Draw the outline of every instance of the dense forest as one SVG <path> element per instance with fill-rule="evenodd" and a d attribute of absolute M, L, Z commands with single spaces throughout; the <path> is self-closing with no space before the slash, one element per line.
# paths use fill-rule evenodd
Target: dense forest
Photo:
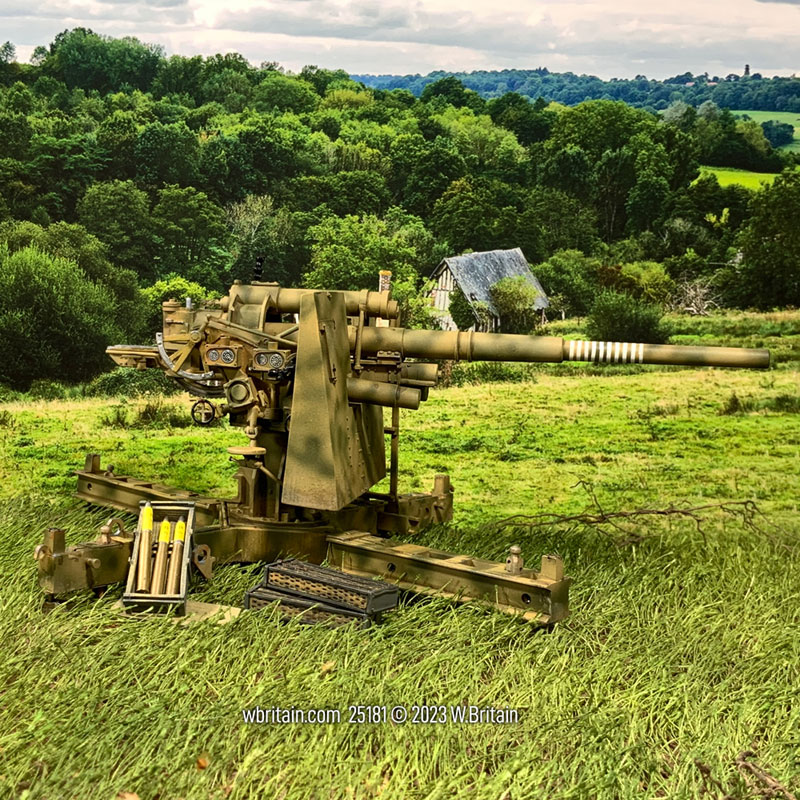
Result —
<path fill-rule="evenodd" d="M 437 71 L 424 75 L 352 75 L 353 79 L 377 89 L 406 89 L 419 97 L 427 85 L 448 77 L 455 77 L 466 87 L 488 99 L 500 97 L 510 91 L 532 99 L 543 98 L 571 106 L 592 99 L 620 100 L 632 105 L 655 111 L 663 110 L 678 100 L 697 107 L 708 100 L 722 107 L 737 109 L 800 112 L 800 79 L 793 77 L 764 78 L 760 73 L 751 73 L 747 65 L 742 76 L 732 73 L 725 76 L 694 75 L 689 72 L 659 81 L 638 75 L 632 79 L 615 78 L 606 81 L 594 76 L 565 73 L 551 73 L 547 68 L 492 71 L 454 72 Z"/>
<path fill-rule="evenodd" d="M 0 342 L 19 357 L 2 361 L 0 383 L 24 389 L 37 379 L 86 380 L 109 366 L 102 350 L 109 342 L 151 342 L 162 298 L 190 294 L 198 300 L 220 294 L 233 279 L 250 279 L 256 257 L 264 258 L 263 277 L 290 285 L 333 288 L 374 288 L 379 268 L 392 269 L 394 290 L 405 306 L 409 325 L 429 322 L 427 277 L 443 255 L 520 246 L 551 297 L 553 311 L 580 315 L 589 311 L 600 289 L 613 290 L 635 300 L 682 307 L 689 297 L 748 308 L 800 304 L 800 177 L 792 155 L 773 148 L 765 128 L 706 100 L 697 106 L 676 99 L 659 115 L 617 99 L 581 100 L 573 107 L 509 91 L 488 101 L 452 75 L 427 84 L 417 98 L 408 88 L 372 89 L 343 72 L 308 66 L 291 75 L 272 62 L 255 67 L 239 54 L 182 57 L 130 38 L 113 39 L 79 28 L 63 32 L 22 65 L 9 42 L 0 49 Z M 736 186 L 721 187 L 713 175 L 700 175 L 699 164 L 784 172 L 758 193 Z"/>

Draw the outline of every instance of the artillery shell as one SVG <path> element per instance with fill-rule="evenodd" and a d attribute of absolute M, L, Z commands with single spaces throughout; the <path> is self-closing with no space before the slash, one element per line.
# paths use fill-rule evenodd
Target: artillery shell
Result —
<path fill-rule="evenodd" d="M 166 595 L 175 595 L 179 593 L 180 589 L 180 582 L 185 536 L 185 522 L 182 516 L 177 523 L 175 528 L 172 553 L 170 559 L 166 590 Z"/>
<path fill-rule="evenodd" d="M 137 559 L 137 571 L 136 592 L 148 592 L 150 588 L 152 535 L 153 529 L 153 508 L 148 501 L 142 510 L 140 517 L 140 535 Z"/>
<path fill-rule="evenodd" d="M 171 530 L 171 523 L 165 518 L 161 523 L 160 527 L 150 592 L 154 595 L 158 595 L 163 593 L 166 574 L 167 560 Z"/>

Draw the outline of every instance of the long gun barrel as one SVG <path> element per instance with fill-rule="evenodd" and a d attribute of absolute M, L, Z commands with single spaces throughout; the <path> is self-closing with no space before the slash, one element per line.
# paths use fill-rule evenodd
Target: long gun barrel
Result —
<path fill-rule="evenodd" d="M 384 351 L 400 353 L 402 357 L 466 360 L 535 362 L 558 363 L 564 361 L 576 361 L 600 363 L 628 363 L 752 368 L 765 369 L 771 364 L 769 350 L 744 348 L 660 345 L 638 343 L 568 340 L 558 337 L 466 332 L 451 332 L 369 327 L 362 329 L 361 352 L 373 354 Z M 351 345 L 355 345 L 356 329 L 350 329 Z"/>

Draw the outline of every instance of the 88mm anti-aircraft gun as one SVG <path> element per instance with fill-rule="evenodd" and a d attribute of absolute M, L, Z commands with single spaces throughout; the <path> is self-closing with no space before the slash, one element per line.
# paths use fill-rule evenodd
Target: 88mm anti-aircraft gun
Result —
<path fill-rule="evenodd" d="M 569 579 L 558 556 L 544 556 L 538 569 L 525 568 L 518 548 L 513 548 L 506 565 L 387 539 L 452 519 L 453 490 L 447 475 L 437 475 L 431 493 L 398 493 L 399 410 L 418 408 L 438 379 L 438 365 L 416 359 L 539 362 L 585 361 L 599 363 L 768 368 L 769 351 L 713 347 L 689 347 L 610 342 L 568 341 L 555 337 L 397 328 L 398 306 L 388 292 L 343 292 L 281 288 L 273 283 L 236 283 L 221 301 L 205 308 L 169 301 L 163 304 L 163 327 L 154 346 L 113 346 L 106 351 L 119 366 L 160 369 L 198 398 L 191 415 L 202 425 L 223 414 L 244 431 L 248 443 L 227 449 L 236 464 L 237 497 L 223 500 L 115 474 L 92 453 L 78 476 L 78 496 L 92 503 L 136 513 L 144 501 L 193 503 L 193 559 L 207 573 L 211 563 L 270 561 L 288 555 L 362 577 L 381 577 L 410 591 L 486 601 L 497 608 L 546 625 L 567 616 Z M 64 549 L 62 532 L 49 533 L 40 552 L 40 583 L 50 595 L 67 589 L 96 588 L 124 580 L 133 549 L 130 537 L 115 535 L 108 529 L 99 541 Z M 386 474 L 385 434 L 390 434 L 389 492 L 370 491 Z M 391 408 L 391 423 L 385 425 L 384 408 Z"/>

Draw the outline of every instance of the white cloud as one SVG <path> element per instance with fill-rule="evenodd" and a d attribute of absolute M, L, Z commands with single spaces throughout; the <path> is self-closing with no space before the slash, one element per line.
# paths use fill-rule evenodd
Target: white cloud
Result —
<path fill-rule="evenodd" d="M 358 72 L 424 73 L 436 69 L 459 70 L 546 66 L 555 71 L 585 72 L 606 77 L 628 77 L 640 72 L 656 78 L 690 71 L 716 73 L 741 72 L 745 63 L 766 75 L 800 72 L 800 0 L 674 0 L 668 5 L 646 7 L 640 0 L 617 0 L 613 2 L 505 0 L 501 7 L 467 0 L 254 0 L 155 0 L 12 0 L 0 9 L 1 38 L 15 42 L 21 55 L 68 27 L 83 25 L 110 35 L 134 35 L 145 41 L 163 44 L 169 52 L 207 54 L 237 50 L 256 63 L 273 59 L 296 71 L 306 63 Z"/>

